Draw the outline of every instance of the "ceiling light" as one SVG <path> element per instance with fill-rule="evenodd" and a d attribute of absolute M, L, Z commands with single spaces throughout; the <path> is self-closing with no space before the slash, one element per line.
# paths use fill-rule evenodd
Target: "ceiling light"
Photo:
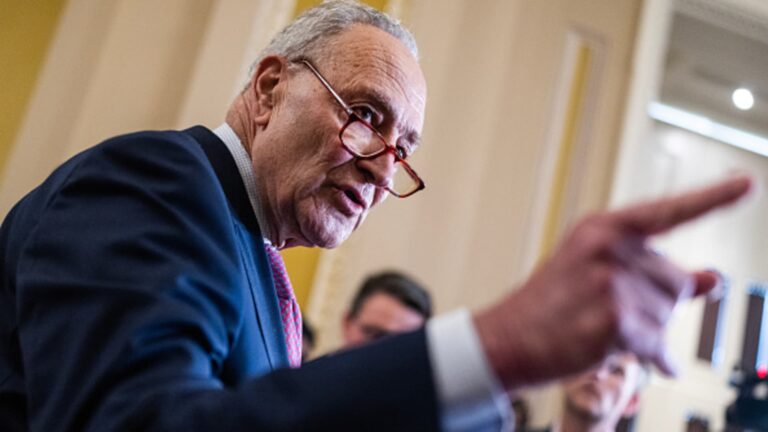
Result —
<path fill-rule="evenodd" d="M 750 110 L 754 105 L 754 97 L 751 91 L 747 89 L 743 88 L 739 88 L 733 92 L 732 97 L 733 102 L 736 107 L 741 110 Z"/>
<path fill-rule="evenodd" d="M 768 138 L 757 135 L 715 122 L 705 117 L 671 106 L 653 102 L 648 106 L 648 113 L 651 118 L 701 135 L 738 148 L 768 157 Z"/>

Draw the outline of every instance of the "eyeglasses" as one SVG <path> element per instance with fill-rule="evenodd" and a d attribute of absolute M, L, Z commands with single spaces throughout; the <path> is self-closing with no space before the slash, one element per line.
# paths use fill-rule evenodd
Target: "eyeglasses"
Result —
<path fill-rule="evenodd" d="M 394 174 L 387 189 L 391 194 L 401 198 L 406 198 L 425 188 L 425 184 L 422 180 L 404 159 L 407 156 L 403 150 L 387 142 L 385 138 L 368 122 L 360 117 L 338 94 L 314 66 L 306 59 L 299 60 L 315 75 L 348 115 L 348 119 L 340 129 L 339 136 L 343 148 L 355 157 L 362 159 L 372 159 L 390 151 L 394 157 Z"/>

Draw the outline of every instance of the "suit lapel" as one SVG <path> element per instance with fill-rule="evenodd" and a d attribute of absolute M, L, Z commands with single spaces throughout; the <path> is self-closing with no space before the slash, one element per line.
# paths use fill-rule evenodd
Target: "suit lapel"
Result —
<path fill-rule="evenodd" d="M 195 139 L 202 148 L 214 169 L 232 210 L 239 222 L 235 224 L 238 232 L 238 239 L 242 246 L 241 254 L 254 306 L 260 329 L 260 335 L 265 346 L 271 369 L 288 366 L 287 350 L 283 334 L 282 321 L 272 274 L 263 244 L 263 238 L 248 197 L 246 190 L 234 159 L 224 143 L 211 131 L 201 126 L 197 126 L 183 131 Z"/>

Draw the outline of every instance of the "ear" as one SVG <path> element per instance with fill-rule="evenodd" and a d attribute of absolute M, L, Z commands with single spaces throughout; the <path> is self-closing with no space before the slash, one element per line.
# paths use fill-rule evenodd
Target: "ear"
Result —
<path fill-rule="evenodd" d="M 635 415 L 639 411 L 640 393 L 636 391 L 631 397 L 627 404 L 622 413 L 622 417 L 630 417 Z"/>
<path fill-rule="evenodd" d="M 254 107 L 254 120 L 257 126 L 267 126 L 280 95 L 281 89 L 279 85 L 286 77 L 287 63 L 285 59 L 277 56 L 267 56 L 259 62 L 252 77 L 249 90 L 253 93 Z"/>

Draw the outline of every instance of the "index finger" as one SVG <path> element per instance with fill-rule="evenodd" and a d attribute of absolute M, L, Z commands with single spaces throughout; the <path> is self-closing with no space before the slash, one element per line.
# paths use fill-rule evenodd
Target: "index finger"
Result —
<path fill-rule="evenodd" d="M 729 205 L 745 195 L 752 187 L 752 179 L 747 176 L 738 176 L 698 189 L 675 196 L 634 205 L 614 212 L 613 216 L 618 224 L 627 229 L 642 235 L 651 235 L 664 232 L 680 224 L 696 218 L 714 209 Z"/>

